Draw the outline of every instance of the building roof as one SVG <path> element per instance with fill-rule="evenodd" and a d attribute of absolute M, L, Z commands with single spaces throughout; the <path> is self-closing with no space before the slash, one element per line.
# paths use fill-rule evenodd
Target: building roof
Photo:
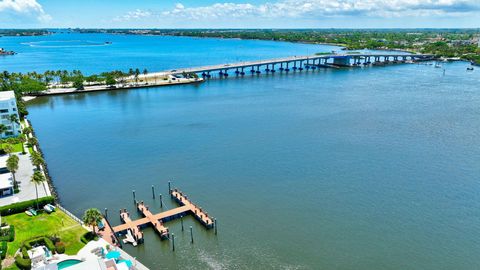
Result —
<path fill-rule="evenodd" d="M 0 91 L 0 100 L 6 100 L 10 99 L 15 98 L 15 96 L 14 91 Z"/>
<path fill-rule="evenodd" d="M 13 187 L 13 177 L 11 173 L 3 173 L 5 174 L 0 174 L 0 189 L 5 189 Z"/>
<path fill-rule="evenodd" d="M 0 168 L 6 168 L 6 166 L 7 160 L 9 156 L 7 155 L 1 155 L 0 158 Z"/>

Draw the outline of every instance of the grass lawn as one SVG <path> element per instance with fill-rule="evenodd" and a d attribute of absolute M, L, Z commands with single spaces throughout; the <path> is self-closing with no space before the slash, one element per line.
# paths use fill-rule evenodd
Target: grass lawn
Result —
<path fill-rule="evenodd" d="M 22 152 L 22 144 L 20 143 L 16 144 L 13 145 L 14 152 Z M 3 149 L 3 146 L 7 143 L 2 143 L 4 144 L 0 144 L 0 149 Z"/>
<path fill-rule="evenodd" d="M 56 208 L 56 211 L 51 214 L 42 213 L 37 216 L 31 217 L 23 213 L 2 217 L 2 221 L 15 226 L 15 241 L 8 243 L 8 256 L 13 256 L 20 247 L 23 241 L 38 236 L 44 236 L 57 235 L 65 245 L 67 255 L 74 255 L 85 245 L 80 241 L 80 237 L 87 232 L 84 228 L 73 220 L 63 212 Z"/>

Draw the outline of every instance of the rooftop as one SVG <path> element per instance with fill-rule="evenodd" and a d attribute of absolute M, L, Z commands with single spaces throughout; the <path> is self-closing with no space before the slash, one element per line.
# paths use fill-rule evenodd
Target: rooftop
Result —
<path fill-rule="evenodd" d="M 4 174 L 0 174 L 0 189 L 5 189 L 13 187 L 13 177 L 11 173 L 2 173 Z"/>
<path fill-rule="evenodd" d="M 15 96 L 14 91 L 0 91 L 0 100 L 6 100 L 10 99 L 15 98 Z"/>

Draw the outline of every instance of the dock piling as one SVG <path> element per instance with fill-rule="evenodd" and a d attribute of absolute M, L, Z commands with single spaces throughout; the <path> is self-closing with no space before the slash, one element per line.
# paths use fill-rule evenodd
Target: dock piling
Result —
<path fill-rule="evenodd" d="M 168 181 L 168 188 L 170 194 L 171 192 L 171 183 L 172 182 Z"/>
<path fill-rule="evenodd" d="M 217 235 L 217 220 L 215 217 L 214 222 L 215 235 Z"/>
<path fill-rule="evenodd" d="M 104 212 L 105 219 L 108 219 L 108 209 L 106 208 L 105 207 Z"/>
<path fill-rule="evenodd" d="M 183 217 L 183 216 L 180 218 L 181 222 L 181 228 L 183 232 L 184 230 Z"/>
<path fill-rule="evenodd" d="M 154 185 L 152 185 L 151 189 L 152 187 L 152 196 L 154 200 L 155 198 L 155 194 Z"/>
<path fill-rule="evenodd" d="M 136 200 L 135 190 L 132 190 L 133 196 L 133 200 L 135 204 Z"/>
<path fill-rule="evenodd" d="M 172 251 L 175 251 L 175 236 L 173 232 L 172 235 Z"/>
<path fill-rule="evenodd" d="M 159 195 L 160 203 L 160 207 L 163 208 L 163 205 L 162 194 Z"/>
<path fill-rule="evenodd" d="M 190 231 L 191 241 L 192 245 L 194 243 L 193 236 L 193 229 L 191 225 L 190 227 Z"/>

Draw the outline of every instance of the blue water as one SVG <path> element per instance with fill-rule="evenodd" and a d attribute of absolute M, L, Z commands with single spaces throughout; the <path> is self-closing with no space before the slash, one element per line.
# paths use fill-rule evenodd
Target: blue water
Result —
<path fill-rule="evenodd" d="M 30 116 L 63 205 L 79 216 L 88 207 L 108 208 L 111 222 L 119 225 L 118 209 L 126 207 L 135 216 L 131 190 L 135 188 L 137 199 L 144 199 L 154 212 L 160 211 L 158 199 L 151 200 L 151 184 L 166 197 L 167 181 L 171 180 L 207 211 L 218 219 L 219 227 L 218 235 L 204 229 L 189 216 L 184 221 L 186 231 L 182 232 L 179 220 L 166 224 L 176 236 L 176 251 L 172 253 L 170 243 L 163 241 L 150 229 L 145 230 L 145 243 L 135 248 L 127 245 L 126 250 L 152 269 L 463 269 L 479 269 L 480 232 L 480 146 L 480 72 L 466 72 L 467 63 L 444 64 L 445 71 L 428 65 L 407 65 L 308 72 L 211 80 L 203 84 L 50 97 L 36 99 L 29 104 Z M 187 40 L 199 51 L 208 51 L 233 44 L 251 44 L 255 41 L 164 38 L 170 42 L 178 42 L 178 50 L 164 52 L 166 60 L 186 53 L 181 44 Z M 307 49 L 309 45 L 268 42 L 259 42 L 260 51 L 268 51 L 269 56 L 279 56 Z M 224 62 L 246 53 L 233 48 L 227 52 L 206 55 L 202 64 Z M 108 36 L 108 40 L 123 39 L 146 40 L 150 37 Z M 99 61 L 85 70 L 103 69 L 105 64 Z M 162 69 L 171 68 L 165 60 L 163 64 L 144 62 Z M 190 245 L 189 226 L 193 226 L 195 243 Z M 252 57 L 269 58 L 251 49 Z M 164 210 L 176 205 L 166 198 Z M 54 66 L 53 62 L 45 61 L 41 66 Z M 123 53 L 116 56 L 121 66 Z M 312 44 L 309 50 L 320 49 Z"/>
<path fill-rule="evenodd" d="M 183 67 L 200 66 L 207 64 L 218 64 L 230 62 L 236 62 L 284 56 L 313 54 L 319 52 L 338 50 L 337 46 L 298 44 L 264 41 L 191 38 L 187 37 L 141 36 L 94 34 L 83 34 L 72 33 L 33 37 L 0 37 L 0 47 L 17 52 L 17 55 L 0 57 L 0 70 L 7 69 L 11 72 L 25 72 L 32 71 L 43 72 L 47 70 L 80 70 L 86 74 L 99 73 L 106 71 L 119 70 L 128 71 L 129 68 L 137 68 L 157 71 Z M 106 45 L 105 42 L 112 42 Z"/>

